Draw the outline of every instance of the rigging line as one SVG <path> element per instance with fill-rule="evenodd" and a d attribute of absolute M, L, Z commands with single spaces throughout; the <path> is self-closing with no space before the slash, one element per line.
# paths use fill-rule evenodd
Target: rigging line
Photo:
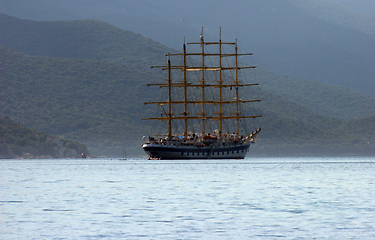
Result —
<path fill-rule="evenodd" d="M 226 123 L 227 130 L 226 128 L 227 131 L 226 131 L 228 135 L 230 132 L 230 128 L 231 130 L 230 125 L 230 123 L 229 119 Z"/>
<path fill-rule="evenodd" d="M 195 99 L 196 101 L 197 99 L 196 91 L 192 90 L 190 91 L 193 91 Z M 199 79 L 198 72 L 194 71 L 195 76 L 196 74 L 196 79 Z M 192 66 L 193 66 L 193 63 L 190 57 L 188 56 L 187 56 Z M 191 78 L 190 79 L 190 75 L 189 73 L 189 78 L 191 81 L 192 82 L 193 82 Z"/>
<path fill-rule="evenodd" d="M 253 129 L 256 129 L 255 121 L 257 120 L 253 119 Z"/>
<path fill-rule="evenodd" d="M 245 132 L 247 136 L 247 126 L 246 128 L 247 123 L 247 119 L 240 119 L 239 121 L 242 126 L 242 128 Z M 247 113 L 245 109 L 245 106 L 241 105 L 240 106 L 239 108 L 240 112 L 244 112 L 246 116 Z"/>
<path fill-rule="evenodd" d="M 244 131 L 246 135 L 246 137 L 249 133 L 249 131 L 246 124 L 247 124 L 245 121 Z"/>
<path fill-rule="evenodd" d="M 239 123 L 239 127 L 240 125 L 239 131 L 239 135 L 242 135 L 244 128 L 244 120 L 243 122 L 240 118 Z"/>
<path fill-rule="evenodd" d="M 150 129 L 157 129 L 158 125 L 157 122 L 159 121 L 152 121 L 151 126 L 152 128 Z M 155 116 L 158 116 L 158 114 L 160 111 L 159 107 L 155 109 L 156 113 L 155 111 Z"/>
<path fill-rule="evenodd" d="M 214 64 L 213 64 L 210 56 L 208 56 L 208 60 L 209 60 L 211 66 L 214 67 Z M 218 71 L 213 71 L 213 73 L 215 77 L 215 79 L 218 79 L 217 72 Z"/>
<path fill-rule="evenodd" d="M 234 99 L 235 94 L 236 95 L 235 93 L 236 89 L 236 87 L 230 87 L 229 91 L 227 92 L 229 96 L 230 99 Z M 234 94 L 234 96 L 232 95 Z"/>
<path fill-rule="evenodd" d="M 180 132 L 179 130 L 181 127 L 183 123 L 183 121 L 173 121 L 173 126 L 176 130 L 177 133 Z M 178 88 L 174 88 L 175 95 L 176 95 L 179 101 L 182 101 L 183 94 L 180 94 L 181 90 L 181 89 Z M 174 110 L 178 116 L 180 112 L 184 112 L 182 111 L 181 110 L 181 106 L 175 105 L 174 106 Z M 173 78 L 176 79 L 182 79 L 183 77 L 183 71 L 180 71 L 179 74 L 177 73 L 179 76 L 178 78 Z M 176 74 L 175 72 L 174 76 L 176 76 Z M 177 82 L 179 81 L 174 81 Z"/>
<path fill-rule="evenodd" d="M 187 88 L 187 93 L 188 99 L 186 99 L 191 101 L 193 100 L 197 100 L 196 91 L 192 88 Z M 189 105 L 188 106 L 191 110 L 191 105 Z M 186 77 L 189 78 L 190 81 L 190 76 L 188 76 Z"/>
<path fill-rule="evenodd" d="M 253 82 L 257 82 L 256 78 L 257 80 L 257 68 L 253 69 L 254 71 L 253 72 L 253 76 L 255 81 Z M 253 56 L 250 56 L 251 65 L 254 66 L 253 61 Z"/>
<path fill-rule="evenodd" d="M 177 133 L 181 132 L 179 130 L 183 123 L 183 121 L 174 121 L 173 125 L 174 123 L 174 128 L 175 128 Z"/>
<path fill-rule="evenodd" d="M 207 88 L 210 90 L 211 96 L 212 99 L 215 100 L 215 94 L 213 92 L 214 89 L 212 88 Z M 208 82 L 208 83 L 213 81 L 210 80 L 210 76 L 208 75 L 206 75 L 205 80 L 206 78 L 206 82 Z"/>
<path fill-rule="evenodd" d="M 248 135 L 249 133 L 247 126 L 247 121 L 244 121 L 243 125 L 245 125 L 243 127 L 245 135 Z"/>
<path fill-rule="evenodd" d="M 187 56 L 188 60 L 189 59 L 191 66 L 194 66 L 193 62 L 190 56 Z M 199 79 L 198 72 L 196 71 L 194 71 L 195 76 L 196 74 L 196 79 Z"/>
<path fill-rule="evenodd" d="M 232 69 L 229 69 L 230 75 L 232 75 L 232 77 L 233 81 L 235 81 L 235 77 L 233 73 Z M 230 63 L 229 62 L 227 56 L 225 59 L 226 63 L 227 61 L 227 66 L 230 67 L 231 67 Z M 223 51 L 223 54 L 226 54 L 225 49 L 225 47 L 222 47 Z"/>
<path fill-rule="evenodd" d="M 262 101 L 258 103 L 259 105 L 259 110 L 260 114 L 258 115 L 263 115 Z M 257 69 L 253 69 L 254 71 L 253 70 L 254 78 L 254 82 L 257 82 Z M 255 119 L 253 119 L 254 125 L 254 129 L 257 129 L 255 125 L 255 122 L 259 120 Z M 253 61 L 253 57 L 251 55 L 251 61 Z M 256 107 L 255 109 L 254 104 L 252 104 L 255 110 L 256 110 Z M 259 89 L 259 86 L 256 87 Z M 260 119 L 259 121 L 261 121 Z"/>
<path fill-rule="evenodd" d="M 152 121 L 152 122 L 151 126 L 155 133 L 159 133 L 163 131 L 161 130 L 164 129 L 163 124 L 160 123 L 160 121 Z M 155 111 L 154 116 L 159 116 L 159 115 L 161 111 L 162 106 L 158 106 L 154 111 Z M 159 96 L 158 100 L 160 101 L 166 97 L 166 92 L 164 91 L 161 92 L 163 93 L 157 96 Z M 156 79 L 155 74 L 152 73 L 153 78 Z M 158 131 L 158 127 L 160 128 Z"/>
<path fill-rule="evenodd" d="M 211 132 L 211 127 L 212 128 L 211 124 L 211 120 L 206 120 L 206 126 L 205 124 L 206 130 L 206 134 L 207 132 L 207 129 L 210 129 L 208 132 Z"/>
<path fill-rule="evenodd" d="M 259 106 L 260 109 L 259 110 L 261 115 L 263 115 L 262 102 L 258 102 L 260 103 Z M 254 121 L 256 120 L 255 118 Z M 260 119 L 259 121 L 261 121 Z M 257 121 L 258 121 L 258 120 L 257 119 Z"/>
<path fill-rule="evenodd" d="M 157 135 L 162 135 L 164 131 L 165 128 L 167 128 L 167 123 L 166 122 L 161 124 L 160 123 L 160 127 L 158 131 L 157 129 Z"/>
<path fill-rule="evenodd" d="M 215 100 L 215 95 L 213 91 L 214 90 L 213 88 L 209 88 L 212 96 L 212 99 Z M 217 71 L 212 71 L 214 76 L 214 79 L 219 79 L 219 77 L 217 75 Z M 210 56 L 208 56 L 208 60 L 209 60 L 211 66 L 214 67 L 214 65 Z M 207 82 L 210 82 L 209 79 L 209 75 L 207 75 Z M 214 83 L 214 81 L 211 81 L 212 82 Z"/>
<path fill-rule="evenodd" d="M 174 95 L 178 96 L 176 97 L 180 102 L 181 100 L 181 95 L 179 93 L 179 88 L 172 88 L 174 92 Z M 180 73 L 180 77 L 176 78 L 175 77 L 176 74 L 172 73 L 173 77 L 172 75 L 172 80 L 175 79 L 181 79 L 181 75 Z M 177 82 L 179 81 L 175 81 L 173 82 Z"/>
<path fill-rule="evenodd" d="M 153 128 L 152 128 L 153 130 L 151 131 L 155 133 L 153 134 L 154 136 L 157 135 L 161 135 L 164 131 L 167 126 L 166 127 L 166 122 L 160 121 L 154 121 L 152 122 L 157 122 L 159 123 L 154 125 L 156 126 Z M 161 109 L 159 108 L 158 108 L 159 110 Z"/>
<path fill-rule="evenodd" d="M 232 128 L 230 129 L 236 129 L 237 127 L 237 125 L 235 121 L 233 120 L 231 121 L 232 125 Z"/>
<path fill-rule="evenodd" d="M 194 133 L 197 132 L 195 130 L 195 126 L 194 121 L 193 119 L 191 126 L 193 134 Z"/>
<path fill-rule="evenodd" d="M 214 125 L 211 120 L 210 122 L 209 120 L 208 125 L 210 131 L 208 131 L 212 133 L 213 131 L 214 126 L 212 125 Z"/>

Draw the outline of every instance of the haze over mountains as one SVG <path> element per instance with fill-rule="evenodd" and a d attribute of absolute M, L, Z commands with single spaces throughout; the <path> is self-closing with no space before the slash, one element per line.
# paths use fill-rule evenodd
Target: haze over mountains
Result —
<path fill-rule="evenodd" d="M 272 0 L 252 1 L 239 0 L 234 2 L 229 0 L 213 1 L 204 1 L 194 0 L 181 2 L 170 0 L 157 1 L 147 0 L 134 1 L 72 0 L 61 1 L 55 0 L 15 0 L 10 2 L 1 0 L 2 12 L 18 17 L 37 20 L 57 20 L 96 19 L 105 21 L 121 28 L 135 32 L 173 48 L 180 49 L 184 38 L 188 41 L 192 41 L 200 35 L 201 27 L 205 27 L 204 31 L 207 39 L 216 39 L 219 34 L 219 27 L 222 27 L 223 40 L 237 38 L 244 49 L 250 49 L 254 52 L 257 65 L 279 74 L 287 74 L 293 78 L 310 80 L 348 88 L 374 95 L 375 83 L 375 30 L 375 18 L 370 16 L 362 15 L 350 10 L 338 1 L 327 0 L 321 1 Z M 371 1 L 356 1 L 356 7 L 361 5 L 368 9 L 372 7 Z M 353 1 L 343 1 L 349 6 L 353 5 Z"/>
<path fill-rule="evenodd" d="M 108 155 L 120 152 L 125 143 L 134 154 L 141 154 L 140 147 L 141 137 L 150 126 L 147 122 L 140 123 L 139 119 L 153 114 L 151 109 L 142 105 L 143 101 L 149 101 L 156 97 L 154 90 L 146 87 L 145 82 L 156 82 L 163 76 L 150 72 L 148 66 L 162 64 L 166 61 L 163 53 L 174 51 L 173 39 L 178 40 L 178 50 L 186 35 L 186 41 L 195 41 L 200 34 L 201 25 L 191 30 L 190 20 L 186 22 L 168 22 L 166 15 L 162 17 L 167 25 L 160 24 L 157 19 L 148 25 L 140 25 L 138 29 L 150 34 L 160 32 L 156 37 L 161 37 L 164 32 L 171 42 L 169 47 L 130 31 L 124 30 L 102 21 L 90 20 L 48 22 L 24 20 L 5 15 L 0 15 L 0 44 L 4 46 L 1 50 L 3 67 L 1 76 L 2 114 L 8 115 L 14 120 L 47 133 L 61 136 L 85 143 L 93 155 Z M 353 38 L 334 45 L 346 50 L 339 55 L 334 54 L 323 57 L 317 64 L 324 60 L 332 69 L 320 75 L 331 75 L 331 78 L 340 83 L 336 87 L 334 82 L 317 83 L 313 73 L 304 68 L 304 73 L 312 77 L 301 81 L 294 78 L 295 72 L 282 71 L 282 76 L 269 71 L 263 64 L 258 64 L 263 56 L 259 56 L 262 44 L 268 44 L 265 59 L 266 63 L 275 61 L 275 65 L 294 65 L 288 59 L 301 55 L 297 62 L 307 61 L 316 62 L 297 51 L 299 34 L 289 31 L 295 38 L 296 47 L 286 58 L 275 60 L 273 53 L 267 59 L 267 51 L 278 42 L 281 52 L 288 48 L 288 37 L 282 36 L 274 41 L 266 38 L 274 35 L 265 30 L 262 36 L 265 40 L 249 41 L 242 31 L 231 29 L 233 37 L 223 28 L 223 38 L 231 41 L 238 37 L 240 50 L 255 52 L 254 62 L 262 67 L 256 69 L 256 79 L 252 79 L 261 84 L 255 93 L 263 100 L 261 104 L 263 118 L 256 124 L 261 124 L 263 130 L 259 140 L 258 152 L 269 151 L 276 148 L 285 153 L 291 150 L 310 153 L 324 145 L 337 153 L 344 149 L 358 153 L 363 150 L 368 153 L 375 134 L 375 98 L 372 91 L 373 80 L 363 77 L 371 74 L 371 59 L 367 62 L 349 62 L 342 56 L 351 53 L 345 46 L 357 41 L 366 41 L 373 36 L 357 29 L 360 34 Z M 72 12 L 65 10 L 58 13 L 56 9 L 63 9 L 60 1 L 38 1 L 40 5 L 30 4 L 35 1 L 26 1 L 26 5 L 32 8 L 39 7 L 38 17 L 47 17 L 42 14 L 46 9 L 55 10 L 49 17 L 67 16 Z M 122 1 L 112 1 L 106 5 L 100 0 L 91 2 L 91 11 L 100 14 L 99 8 L 114 18 L 121 15 L 111 14 L 122 11 L 119 4 L 126 4 Z M 146 19 L 154 15 L 161 15 L 160 11 L 146 11 L 154 5 L 147 1 L 135 1 L 132 10 L 138 6 L 138 11 L 130 11 L 137 15 L 132 19 Z M 354 63 L 363 72 L 355 78 L 355 87 L 346 87 L 342 75 L 350 82 L 350 76 L 358 75 L 356 67 L 350 68 L 336 77 L 336 71 L 350 63 Z M 216 27 L 204 27 L 206 39 L 217 40 L 218 34 Z M 342 26 L 342 31 L 334 30 L 335 34 L 344 39 L 355 30 Z M 70 7 L 75 6 L 79 9 L 85 7 L 85 1 L 74 1 Z M 275 8 L 274 13 L 278 11 L 294 1 L 279 1 L 281 8 Z M 372 57 L 363 50 L 356 60 Z M 18 9 L 27 16 L 27 9 L 18 5 Z M 310 19 L 314 25 L 324 20 L 320 19 L 316 20 Z M 250 1 L 253 6 L 260 3 L 256 1 Z M 264 4 L 263 9 L 269 9 L 270 5 Z M 155 27 L 148 32 L 149 25 Z M 320 68 L 314 65 L 312 71 Z M 171 29 L 175 29 L 176 33 L 170 33 Z M 278 22 L 275 14 L 273 21 Z M 316 44 L 321 46 L 316 37 Z M 355 133 L 348 136 L 355 128 Z M 362 93 L 355 91 L 358 87 Z M 311 51 L 308 47 L 303 51 Z M 330 58 L 336 58 L 331 63 Z M 74 16 L 80 18 L 75 12 Z"/>
<path fill-rule="evenodd" d="M 334 0 L 337 2 L 341 4 L 352 11 L 357 13 L 373 17 L 375 17 L 375 1 L 369 0 Z"/>

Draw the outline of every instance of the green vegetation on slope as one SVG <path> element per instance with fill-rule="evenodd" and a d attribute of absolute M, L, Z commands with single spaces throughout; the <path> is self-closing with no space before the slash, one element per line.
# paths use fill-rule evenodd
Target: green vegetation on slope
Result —
<path fill-rule="evenodd" d="M 58 59 L 25 55 L 2 47 L 0 53 L 3 57 L 3 66 L 1 78 L 2 113 L 10 116 L 17 121 L 47 133 L 60 136 L 82 142 L 88 146 L 91 153 L 97 156 L 120 156 L 122 147 L 127 147 L 129 154 L 138 156 L 143 154 L 141 147 L 141 137 L 152 128 L 148 121 L 139 121 L 143 117 L 155 116 L 155 110 L 143 105 L 143 101 L 151 101 L 159 98 L 159 89 L 154 87 L 147 87 L 145 83 L 162 81 L 147 73 L 129 68 L 121 64 L 113 62 L 76 59 Z M 269 154 L 273 146 L 284 150 L 290 147 L 296 148 L 300 145 L 307 146 L 318 146 L 327 145 L 331 149 L 340 149 L 346 152 L 358 149 L 368 148 L 360 134 L 349 139 L 346 135 L 336 130 L 346 122 L 334 118 L 316 114 L 310 110 L 295 103 L 259 88 L 255 97 L 263 99 L 261 111 L 264 117 L 259 120 L 262 131 L 258 146 Z M 351 144 L 354 139 L 356 144 Z"/>
<path fill-rule="evenodd" d="M 93 20 L 59 21 L 39 21 L 23 20 L 0 13 L 0 21 L 2 25 L 0 29 L 1 38 L 0 43 L 6 47 L 31 55 L 59 58 L 71 58 L 101 60 L 112 60 L 121 62 L 130 67 L 149 68 L 145 63 L 153 65 L 163 60 L 165 52 L 171 52 L 172 50 L 161 44 L 145 38 L 138 34 L 123 30 L 107 23 L 101 21 Z"/>
<path fill-rule="evenodd" d="M 223 36 L 229 36 L 231 41 L 234 36 L 238 38 L 242 46 L 256 54 L 256 64 L 279 74 L 287 73 L 294 78 L 301 79 L 306 79 L 356 90 L 364 93 L 373 95 L 375 71 L 373 67 L 375 63 L 374 35 L 367 34 L 355 27 L 347 27 L 346 22 L 354 26 L 357 19 L 336 4 L 329 4 L 328 0 L 301 1 L 289 0 L 237 1 L 235 5 L 232 1 L 226 0 L 214 5 L 210 3 L 196 0 L 161 5 L 152 0 L 136 1 L 126 1 L 116 0 L 109 3 L 103 0 L 98 1 L 82 0 L 77 4 L 75 0 L 57 1 L 53 3 L 37 0 L 32 0 L 38 7 L 38 17 L 35 18 L 34 10 L 30 6 L 30 0 L 17 0 L 18 4 L 6 4 L 9 8 L 2 11 L 23 18 L 53 20 L 62 19 L 64 14 L 57 9 L 64 9 L 80 18 L 96 19 L 105 21 L 127 30 L 137 32 L 175 48 L 180 48 L 183 36 L 189 41 L 198 39 L 201 24 L 204 23 L 206 39 L 217 39 L 219 26 L 223 28 Z M 30 46 L 44 46 L 33 35 L 29 40 L 30 32 L 21 26 L 0 33 L 3 37 L 6 32 L 12 33 L 16 29 L 24 29 L 24 38 Z M 68 43 L 87 41 L 89 46 L 96 46 L 89 41 L 79 36 L 80 32 L 75 37 L 76 41 L 72 41 Z M 39 31 L 38 36 L 44 36 L 51 39 L 49 31 Z M 53 35 L 60 36 L 56 41 L 66 44 L 60 40 L 68 35 L 61 36 L 59 32 L 51 31 Z M 103 33 L 92 35 L 92 39 L 98 39 Z M 65 14 L 65 20 L 71 19 L 71 14 Z M 56 11 L 56 15 L 51 18 L 50 11 Z M 226 14 L 212 14 L 216 12 L 225 12 Z M 107 43 L 95 41 L 103 46 Z M 374 20 L 370 18 L 370 22 L 374 26 Z M 13 45 L 5 46 L 15 49 Z M 62 27 L 61 31 L 68 33 Z M 51 8 L 51 4 L 58 8 Z M 57 22 L 50 22 L 51 26 Z M 100 52 L 101 46 L 96 49 Z M 88 33 L 83 29 L 82 33 Z"/>
<path fill-rule="evenodd" d="M 164 64 L 165 58 L 164 53 L 175 51 L 158 43 L 134 33 L 120 29 L 104 22 L 93 20 L 43 22 L 37 21 L 23 20 L 0 13 L 0 21 L 3 26 L 0 30 L 2 36 L 0 40 L 3 45 L 14 50 L 31 55 L 45 56 L 50 57 L 101 60 L 108 60 L 120 62 L 128 68 L 132 67 L 144 71 L 149 71 L 149 66 Z M 334 117 L 345 120 L 367 117 L 375 114 L 375 97 L 362 94 L 342 88 L 317 83 L 312 81 L 296 80 L 285 77 L 257 68 L 257 80 L 263 89 L 304 106 L 318 114 Z M 331 76 L 339 81 L 344 81 L 340 78 Z M 280 63 L 284 59 L 278 59 Z"/>
<path fill-rule="evenodd" d="M 146 87 L 146 83 L 162 82 L 162 78 L 158 73 L 146 71 L 150 65 L 161 65 L 165 60 L 164 55 L 169 49 L 139 35 L 116 28 L 108 24 L 98 21 L 44 22 L 29 21 L 0 15 L 8 26 L 5 32 L 6 44 L 31 54 L 61 57 L 55 58 L 27 55 L 4 47 L 0 49 L 2 65 L 0 78 L 1 82 L 1 114 L 8 115 L 17 121 L 46 133 L 60 136 L 85 143 L 93 155 L 120 156 L 123 147 L 127 147 L 129 153 L 138 156 L 143 154 L 141 147 L 141 137 L 153 127 L 149 121 L 139 121 L 143 117 L 152 117 L 156 114 L 155 110 L 143 105 L 143 101 L 152 101 L 160 97 L 158 87 Z M 363 129 L 374 130 L 371 121 L 357 120 L 374 114 L 374 98 L 348 90 L 310 82 L 282 77 L 257 68 L 257 78 L 261 84 L 261 88 L 251 88 L 246 93 L 251 98 L 262 99 L 261 119 L 256 123 L 262 126 L 262 133 L 255 148 L 262 149 L 268 154 L 275 147 L 281 152 L 289 150 L 297 151 L 299 147 L 308 152 L 324 145 L 327 153 L 335 149 L 336 153 L 367 152 L 373 142 Z M 357 133 L 348 135 L 356 127 L 356 123 L 362 124 Z M 354 120 L 348 123 L 342 120 Z M 30 29 L 22 25 L 30 25 Z M 37 34 L 29 29 L 37 30 Z M 23 29 L 24 33 L 17 28 Z"/>
<path fill-rule="evenodd" d="M 354 136 L 360 136 L 368 140 L 368 142 L 375 142 L 375 115 L 364 118 L 352 120 L 347 122 L 340 127 L 339 131 L 346 133 L 349 135 Z M 375 153 L 375 149 L 374 147 L 374 151 Z"/>
<path fill-rule="evenodd" d="M 128 68 L 121 64 L 111 62 L 75 59 L 58 59 L 30 56 L 2 48 L 1 52 L 3 64 L 1 79 L 2 84 L 1 95 L 3 96 L 2 113 L 10 116 L 17 121 L 47 133 L 85 142 L 91 148 L 90 152 L 97 156 L 101 153 L 94 151 L 102 145 L 124 145 L 135 141 L 141 138 L 140 134 L 144 134 L 143 127 L 138 121 L 143 117 L 146 109 L 143 105 L 144 96 L 149 99 L 153 96 L 146 85 L 146 81 L 151 78 L 151 75 L 132 69 Z M 109 150 L 102 154 L 107 155 L 111 154 Z"/>
<path fill-rule="evenodd" d="M 263 89 L 271 92 L 307 108 L 317 114 L 336 118 L 344 120 L 349 120 L 367 117 L 375 114 L 375 97 L 346 89 L 344 88 L 332 86 L 311 81 L 291 79 L 286 75 L 281 76 L 259 68 L 257 70 L 257 80 Z"/>
<path fill-rule="evenodd" d="M 24 125 L 13 121 L 7 116 L 4 117 L 0 116 L 0 158 L 44 158 L 67 157 L 79 157 L 82 152 L 88 154 L 86 146 L 80 143 L 51 136 L 39 131 L 25 127 Z"/>
<path fill-rule="evenodd" d="M 375 146 L 375 139 L 369 140 L 368 135 L 363 131 L 356 132 L 356 124 L 361 122 L 361 120 L 352 120 L 349 125 L 348 122 L 332 117 L 317 114 L 307 108 L 276 95 L 267 91 L 263 90 L 258 97 L 262 99 L 262 108 L 263 116 L 261 120 L 262 131 L 255 147 L 256 153 L 269 154 L 275 153 L 284 154 L 308 154 L 315 155 L 338 154 L 374 154 L 373 149 Z M 367 128 L 367 131 L 374 131 L 374 126 L 367 120 L 361 127 L 362 130 Z"/>

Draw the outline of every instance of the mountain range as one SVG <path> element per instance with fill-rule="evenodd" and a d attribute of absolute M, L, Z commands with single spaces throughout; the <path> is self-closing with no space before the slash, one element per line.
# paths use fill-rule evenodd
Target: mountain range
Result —
<path fill-rule="evenodd" d="M 374 96 L 375 82 L 375 26 L 375 16 L 358 13 L 358 9 L 374 9 L 374 5 L 371 0 L 354 1 L 350 0 L 335 1 L 331 0 L 306 0 L 302 1 L 294 0 L 239 0 L 235 2 L 228 0 L 215 1 L 211 0 L 206 1 L 194 0 L 181 2 L 170 0 L 155 1 L 151 0 L 128 1 L 116 0 L 109 1 L 101 0 L 67 0 L 63 1 L 55 0 L 16 0 L 10 1 L 0 0 L 1 12 L 21 18 L 46 21 L 57 20 L 95 19 L 104 21 L 120 28 L 141 34 L 146 38 L 150 38 L 174 49 L 179 49 L 185 37 L 187 41 L 198 39 L 203 25 L 206 39 L 217 39 L 219 35 L 219 28 L 222 27 L 222 36 L 224 40 L 231 40 L 237 38 L 244 49 L 252 49 L 257 65 L 278 74 L 288 74 L 291 78 L 308 80 L 347 88 Z M 349 9 L 356 5 L 357 12 Z"/>
<path fill-rule="evenodd" d="M 27 128 L 22 124 L 14 122 L 7 116 L 4 117 L 0 116 L 0 159 L 9 158 L 56 158 L 60 157 L 69 158 L 75 158 L 80 157 L 83 152 L 89 156 L 90 156 L 85 145 L 58 137 L 48 135 L 36 130 Z"/>
<path fill-rule="evenodd" d="M 24 20 L 2 14 L 0 18 L 1 52 L 2 59 L 1 80 L 1 114 L 10 116 L 14 120 L 49 134 L 53 134 L 85 143 L 92 154 L 109 156 L 120 155 L 122 147 L 127 146 L 131 155 L 136 156 L 142 155 L 141 138 L 153 124 L 146 122 L 140 123 L 139 119 L 154 114 L 154 110 L 141 104 L 145 101 L 152 101 L 157 95 L 153 88 L 147 87 L 145 83 L 161 81 L 162 75 L 150 71 L 149 66 L 164 64 L 166 52 L 179 51 L 137 34 L 98 20 L 51 21 L 40 21 Z M 257 124 L 262 125 L 262 133 L 254 149 L 256 154 L 371 154 L 373 149 L 375 128 L 375 98 L 369 95 L 337 86 L 305 80 L 298 80 L 286 74 L 280 75 L 261 68 L 257 68 L 255 81 L 260 82 L 260 87 L 248 93 L 254 93 L 253 97 L 262 99 L 260 111 L 263 117 Z"/>

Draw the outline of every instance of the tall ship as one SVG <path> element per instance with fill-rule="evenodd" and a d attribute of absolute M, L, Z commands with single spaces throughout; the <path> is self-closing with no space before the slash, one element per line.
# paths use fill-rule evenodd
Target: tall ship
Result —
<path fill-rule="evenodd" d="M 158 120 L 164 122 L 164 133 L 144 137 L 143 150 L 153 159 L 243 159 L 261 131 L 261 127 L 253 126 L 252 130 L 247 130 L 250 124 L 245 123 L 247 119 L 255 119 L 262 116 L 258 114 L 243 114 L 246 103 L 260 102 L 260 100 L 242 99 L 241 90 L 245 87 L 259 85 L 255 83 L 246 83 L 241 80 L 241 74 L 244 69 L 256 68 L 253 66 L 241 66 L 240 58 L 252 55 L 252 53 L 238 53 L 237 42 L 222 42 L 221 37 L 221 28 L 219 41 L 204 41 L 203 27 L 199 42 L 183 43 L 183 53 L 170 53 L 166 54 L 168 64 L 164 66 L 152 66 L 168 72 L 165 82 L 148 84 L 148 86 L 157 86 L 166 93 L 163 101 L 145 102 L 146 105 L 153 104 L 159 106 L 160 110 L 156 117 L 146 118 L 142 120 Z"/>

